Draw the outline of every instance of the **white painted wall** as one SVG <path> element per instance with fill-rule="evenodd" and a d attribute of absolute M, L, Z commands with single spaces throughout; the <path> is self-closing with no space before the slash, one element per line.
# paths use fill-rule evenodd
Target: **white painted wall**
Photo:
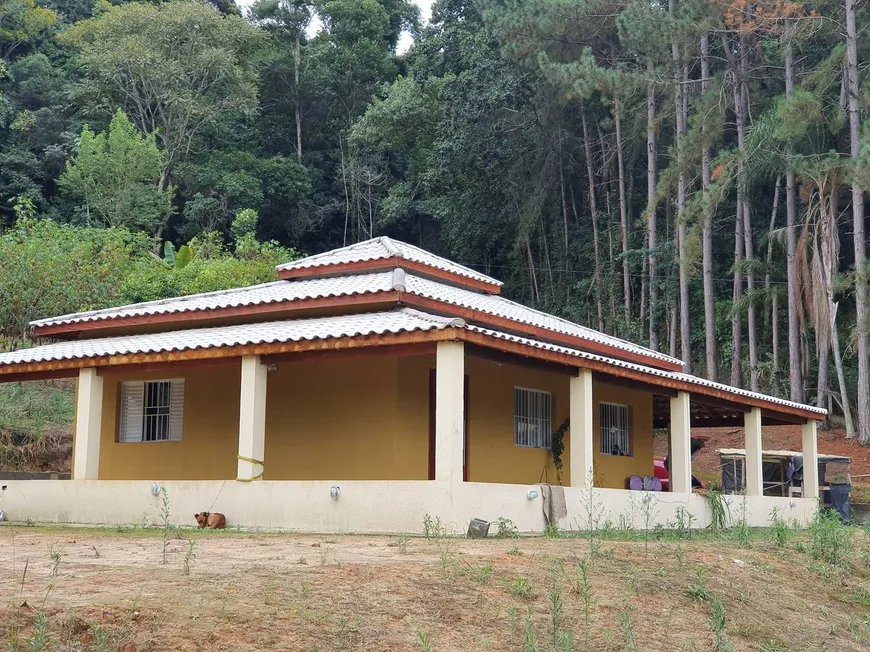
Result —
<path fill-rule="evenodd" d="M 205 510 L 225 513 L 230 527 L 320 533 L 421 533 L 424 514 L 439 517 L 451 532 L 463 533 L 472 517 L 493 521 L 499 517 L 509 518 L 523 532 L 541 532 L 544 528 L 541 497 L 530 500 L 525 496 L 533 486 L 480 483 L 460 483 L 452 493 L 446 483 L 419 481 L 263 481 L 248 483 L 229 481 L 176 481 L 161 483 L 169 493 L 171 522 L 176 525 L 194 525 L 193 513 Z M 6 481 L 0 495 L 0 508 L 6 511 L 11 522 L 62 523 L 85 525 L 156 525 L 159 521 L 160 499 L 151 494 L 151 482 L 83 480 L 61 481 Z M 584 529 L 589 521 L 598 526 L 627 524 L 639 529 L 644 526 L 644 497 L 648 495 L 652 524 L 675 525 L 681 507 L 686 521 L 691 513 L 693 528 L 708 527 L 711 517 L 708 501 L 700 495 L 634 492 L 612 489 L 584 489 L 565 487 L 568 516 L 560 522 L 563 529 Z M 778 507 L 783 518 L 806 525 L 813 517 L 817 501 L 800 498 L 746 497 L 746 523 L 751 526 L 769 526 L 772 509 Z M 743 496 L 729 496 L 732 521 L 742 520 Z M 330 489 L 335 484 L 341 489 L 338 499 L 330 498 Z"/>

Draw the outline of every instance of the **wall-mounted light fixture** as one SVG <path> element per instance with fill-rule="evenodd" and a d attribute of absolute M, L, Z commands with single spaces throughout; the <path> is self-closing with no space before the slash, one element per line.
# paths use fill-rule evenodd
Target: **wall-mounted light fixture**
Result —
<path fill-rule="evenodd" d="M 160 492 L 160 487 L 157 482 L 153 482 L 151 486 L 151 492 L 154 497 L 158 496 Z"/>
<path fill-rule="evenodd" d="M 533 489 L 529 489 L 526 494 L 527 499 L 529 500 L 533 500 L 537 498 L 539 494 L 537 490 Z"/>
<path fill-rule="evenodd" d="M 341 488 L 337 485 L 333 485 L 330 489 L 330 497 L 335 500 L 337 500 L 341 492 Z"/>

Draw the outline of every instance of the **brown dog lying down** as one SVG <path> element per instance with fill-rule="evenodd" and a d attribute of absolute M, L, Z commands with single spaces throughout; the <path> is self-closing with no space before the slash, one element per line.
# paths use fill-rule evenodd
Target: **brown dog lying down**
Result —
<path fill-rule="evenodd" d="M 223 529 L 226 527 L 226 519 L 224 515 L 220 513 L 205 512 L 197 513 L 194 515 L 198 528 Z"/>

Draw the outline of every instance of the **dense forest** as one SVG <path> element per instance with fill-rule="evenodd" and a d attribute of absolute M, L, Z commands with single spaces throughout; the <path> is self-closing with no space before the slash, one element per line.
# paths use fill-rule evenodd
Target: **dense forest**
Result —
<path fill-rule="evenodd" d="M 404 239 L 501 278 L 510 297 L 683 358 L 687 372 L 829 408 L 862 443 L 870 443 L 870 354 L 864 201 L 870 180 L 870 6 L 855 0 L 667 0 L 438 0 L 425 27 L 412 0 L 259 0 L 243 11 L 230 0 L 128 3 L 118 0 L 3 0 L 0 13 L 0 325 L 6 346 L 19 346 L 33 317 L 267 280 L 275 263 L 383 234 Z M 415 36 L 408 52 L 396 53 L 403 31 Z"/>

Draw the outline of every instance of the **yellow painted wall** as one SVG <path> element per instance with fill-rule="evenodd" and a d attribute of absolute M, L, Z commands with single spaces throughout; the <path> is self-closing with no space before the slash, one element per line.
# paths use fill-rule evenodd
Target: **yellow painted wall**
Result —
<path fill-rule="evenodd" d="M 199 369 L 185 369 L 181 372 L 124 376 L 109 375 L 104 378 L 104 389 L 99 474 L 100 479 L 179 480 L 184 479 L 231 479 L 236 477 L 238 445 L 240 366 L 233 365 Z M 185 381 L 182 441 L 118 443 L 118 429 L 120 382 L 127 380 L 156 380 L 183 377 Z"/>
<path fill-rule="evenodd" d="M 414 426 L 406 429 L 399 426 L 399 364 L 404 359 L 384 356 L 281 364 L 269 374 L 267 398 L 265 480 L 327 479 L 346 480 L 425 480 L 428 476 L 428 427 L 403 405 L 402 412 Z M 427 400 L 428 375 L 421 378 L 407 377 L 402 396 Z"/>
<path fill-rule="evenodd" d="M 429 465 L 429 373 L 436 363 L 432 355 L 408 357 L 373 357 L 282 363 L 268 373 L 264 480 L 427 480 Z M 239 410 L 240 368 L 234 365 L 182 372 L 105 378 L 100 467 L 100 479 L 232 479 L 236 477 Z M 568 415 L 569 376 L 466 356 L 466 373 L 469 379 L 468 442 L 468 481 L 529 484 L 558 481 L 549 450 L 514 446 L 514 386 L 552 392 L 554 431 Z M 594 418 L 594 470 L 596 486 L 622 488 L 631 474 L 652 474 L 652 398 L 650 394 L 595 382 L 593 386 Z M 184 433 L 180 442 L 118 443 L 120 381 L 153 379 L 185 377 Z M 600 454 L 599 400 L 630 404 L 632 457 L 616 457 Z M 562 483 L 570 484 L 570 431 L 566 436 Z"/>
<path fill-rule="evenodd" d="M 627 479 L 632 475 L 653 475 L 653 433 L 652 394 L 619 386 L 605 384 L 595 378 L 593 382 L 593 470 L 595 486 L 614 488 L 627 488 Z M 601 454 L 600 426 L 600 401 L 628 405 L 631 425 L 629 432 L 631 456 L 619 456 Z"/>
<path fill-rule="evenodd" d="M 474 482 L 495 482 L 521 484 L 534 484 L 540 482 L 558 484 L 549 449 L 514 446 L 514 388 L 518 386 L 552 393 L 553 421 L 554 430 L 568 415 L 569 407 L 568 398 L 569 376 L 512 365 L 502 364 L 471 356 L 466 356 L 466 370 L 469 380 L 468 480 Z M 569 484 L 569 452 L 567 445 L 563 457 L 563 484 Z"/>

